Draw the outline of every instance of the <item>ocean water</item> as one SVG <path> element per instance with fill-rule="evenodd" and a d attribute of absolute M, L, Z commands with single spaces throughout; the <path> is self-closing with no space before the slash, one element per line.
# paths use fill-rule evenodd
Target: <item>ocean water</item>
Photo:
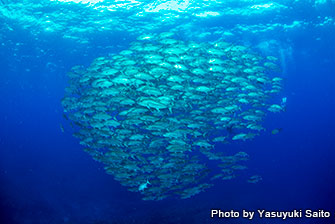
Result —
<path fill-rule="evenodd" d="M 10 1 L 0 0 L 0 224 L 15 223 L 85 223 L 211 223 L 335 223 L 335 217 L 335 112 L 335 1 L 325 1 L 290 0 L 276 1 L 241 1 L 237 0 L 223 1 L 94 1 L 30 1 L 22 0 Z M 286 110 L 280 113 L 268 113 L 262 123 L 266 130 L 251 140 L 216 145 L 216 149 L 231 153 L 242 151 L 247 152 L 251 158 L 246 163 L 248 169 L 238 173 L 234 179 L 215 182 L 214 186 L 188 199 L 172 197 L 159 201 L 143 201 L 139 193 L 129 191 L 105 172 L 103 165 L 95 161 L 84 151 L 77 138 L 73 137 L 74 130 L 64 116 L 61 102 L 69 79 L 67 74 L 75 64 L 89 66 L 95 58 L 115 54 L 129 48 L 131 42 L 143 34 L 172 31 L 176 33 L 178 39 L 205 43 L 220 40 L 246 46 L 265 56 L 272 55 L 279 59 L 280 75 L 283 79 L 283 88 L 275 100 L 287 97 Z M 331 212 L 331 218 L 262 219 L 257 217 L 251 221 L 241 218 L 210 218 L 211 209 L 232 210 L 238 211 L 263 209 L 269 211 L 316 210 L 322 209 Z M 247 179 L 254 174 L 260 175 L 263 181 L 253 184 L 248 183 Z M 272 129 L 281 129 L 278 134 L 271 134 Z"/>

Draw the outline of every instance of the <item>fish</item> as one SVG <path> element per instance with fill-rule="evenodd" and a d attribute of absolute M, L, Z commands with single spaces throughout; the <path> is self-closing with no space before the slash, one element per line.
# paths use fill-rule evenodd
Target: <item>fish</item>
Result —
<path fill-rule="evenodd" d="M 282 130 L 282 128 L 275 128 L 277 129 L 274 129 L 270 132 L 274 135 L 279 134 Z"/>
<path fill-rule="evenodd" d="M 61 122 L 60 125 L 60 129 L 62 133 L 66 132 L 64 130 L 64 128 Z"/>
<path fill-rule="evenodd" d="M 126 48 L 117 53 L 96 58 L 89 66 L 74 66 L 68 76 L 68 85 L 64 92 L 64 97 L 61 101 L 64 111 L 64 117 L 76 130 L 74 135 L 93 159 L 103 164 L 106 172 L 130 191 L 140 193 L 144 200 L 162 200 L 171 196 L 177 196 L 183 199 L 190 198 L 213 186 L 209 181 L 222 180 L 228 181 L 238 176 L 238 172 L 244 172 L 248 168 L 241 163 L 249 159 L 248 153 L 244 152 L 229 155 L 229 150 L 221 152 L 215 147 L 220 142 L 226 144 L 239 144 L 238 141 L 250 140 L 266 129 L 261 125 L 268 112 L 279 113 L 285 111 L 286 98 L 279 102 L 271 97 L 281 92 L 283 79 L 276 73 L 279 69 L 276 58 L 255 54 L 250 47 L 221 41 L 205 42 L 186 41 L 176 37 L 176 32 L 172 31 L 161 33 L 142 33 Z M 213 166 L 207 163 L 213 160 L 217 161 L 218 170 L 207 168 Z M 249 182 L 258 182 L 260 177 L 250 177 Z"/>

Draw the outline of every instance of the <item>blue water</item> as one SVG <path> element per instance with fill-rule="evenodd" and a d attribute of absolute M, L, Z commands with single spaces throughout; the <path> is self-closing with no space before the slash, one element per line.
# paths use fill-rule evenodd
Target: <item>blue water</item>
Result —
<path fill-rule="evenodd" d="M 276 44 L 269 48 L 261 48 L 264 54 L 270 53 L 282 58 L 282 67 L 284 82 L 283 96 L 287 97 L 287 105 L 286 112 L 279 114 L 269 114 L 263 122 L 268 131 L 250 141 L 221 146 L 224 150 L 239 151 L 246 151 L 250 156 L 247 173 L 256 173 L 262 176 L 263 180 L 255 185 L 246 182 L 248 176 L 245 172 L 233 180 L 219 182 L 207 191 L 186 200 L 172 198 L 157 202 L 142 201 L 139 194 L 129 192 L 111 177 L 104 172 L 102 164 L 97 163 L 82 149 L 77 139 L 72 136 L 73 130 L 63 116 L 63 109 L 60 102 L 64 94 L 64 89 L 67 85 L 67 73 L 72 66 L 79 64 L 88 66 L 94 58 L 125 49 L 136 36 L 125 31 L 103 32 L 81 34 L 91 41 L 87 45 L 71 40 L 62 38 L 62 34 L 38 32 L 23 28 L 22 24 L 1 15 L 0 22 L 11 27 L 10 31 L 3 26 L 0 30 L 0 133 L 0 224 L 15 223 L 167 223 L 316 223 L 335 223 L 335 115 L 335 23 L 317 27 L 319 21 L 318 16 L 333 18 L 334 8 L 326 7 L 319 9 L 311 7 L 310 3 L 300 4 L 295 12 L 288 12 L 274 18 L 271 14 L 247 20 L 242 18 L 236 21 L 230 16 L 203 20 L 197 23 L 201 30 L 216 26 L 229 29 L 238 23 L 246 25 L 263 24 L 273 20 L 277 23 L 291 23 L 294 19 L 309 23 L 302 28 L 292 28 L 288 33 L 277 30 L 265 32 L 255 35 L 251 32 L 237 33 L 229 39 L 256 47 L 274 40 Z M 250 221 L 242 219 L 209 219 L 211 208 L 240 211 L 244 209 L 254 211 L 258 209 L 289 211 L 295 209 L 321 209 L 332 212 L 330 219 L 295 219 L 284 221 L 280 219 L 263 219 Z M 270 134 L 273 128 L 283 128 L 278 135 Z M 188 22 L 187 17 L 177 25 Z M 192 32 L 186 30 L 182 36 Z M 60 125 L 64 127 L 65 132 L 61 131 Z M 74 11 L 80 7 L 73 6 Z"/>

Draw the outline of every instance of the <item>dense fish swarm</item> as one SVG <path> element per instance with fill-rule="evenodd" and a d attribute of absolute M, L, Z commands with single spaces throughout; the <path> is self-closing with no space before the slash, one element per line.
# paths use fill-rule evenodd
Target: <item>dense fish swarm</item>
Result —
<path fill-rule="evenodd" d="M 90 67 L 86 69 L 80 66 L 75 66 L 69 74 L 69 84 L 62 102 L 66 115 L 79 128 L 75 135 L 86 148 L 87 152 L 105 165 L 105 171 L 130 190 L 140 192 L 145 200 L 160 200 L 170 195 L 178 195 L 182 198 L 188 198 L 213 185 L 207 182 L 217 179 L 232 179 L 236 170 L 241 170 L 247 168 L 237 163 L 248 159 L 246 152 L 240 152 L 234 155 L 226 155 L 222 152 L 217 152 L 213 146 L 218 142 L 226 143 L 233 141 L 251 139 L 265 128 L 260 125 L 267 111 L 278 112 L 283 110 L 281 105 L 268 103 L 270 95 L 280 92 L 282 78 L 269 76 L 279 71 L 275 57 L 269 56 L 265 58 L 253 52 L 247 47 L 224 42 L 206 43 L 187 42 L 175 39 L 173 33 L 166 32 L 159 34 L 141 35 L 129 48 L 109 57 L 101 57 L 94 60 Z M 209 160 L 215 160 L 220 172 L 210 172 L 205 163 Z M 254 176 L 248 182 L 256 182 L 262 178 Z"/>

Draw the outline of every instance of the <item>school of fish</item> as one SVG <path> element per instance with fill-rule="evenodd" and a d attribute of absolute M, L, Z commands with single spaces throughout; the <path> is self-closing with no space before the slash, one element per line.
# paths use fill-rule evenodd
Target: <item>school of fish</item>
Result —
<path fill-rule="evenodd" d="M 113 55 L 96 58 L 88 68 L 76 65 L 69 74 L 69 84 L 65 91 L 65 96 L 62 101 L 65 115 L 76 128 L 75 135 L 88 153 L 96 160 L 104 164 L 105 171 L 130 190 L 142 194 L 144 200 L 160 200 L 172 195 L 176 195 L 184 199 L 189 198 L 212 186 L 215 179 L 229 180 L 235 177 L 235 173 L 247 168 L 242 163 L 249 158 L 246 152 L 239 152 L 231 156 L 214 145 L 251 139 L 263 131 L 262 122 L 267 112 L 280 112 L 284 110 L 283 105 L 270 103 L 272 96 L 279 93 L 282 88 L 282 78 L 278 77 L 280 71 L 277 58 L 270 56 L 264 57 L 244 46 L 221 41 L 200 43 L 178 40 L 173 32 L 164 32 L 157 34 L 148 34 L 139 36 L 136 41 L 131 43 L 129 48 Z M 248 182 L 256 182 L 262 178 L 254 175 Z M 218 167 L 208 169 L 209 161 Z"/>

